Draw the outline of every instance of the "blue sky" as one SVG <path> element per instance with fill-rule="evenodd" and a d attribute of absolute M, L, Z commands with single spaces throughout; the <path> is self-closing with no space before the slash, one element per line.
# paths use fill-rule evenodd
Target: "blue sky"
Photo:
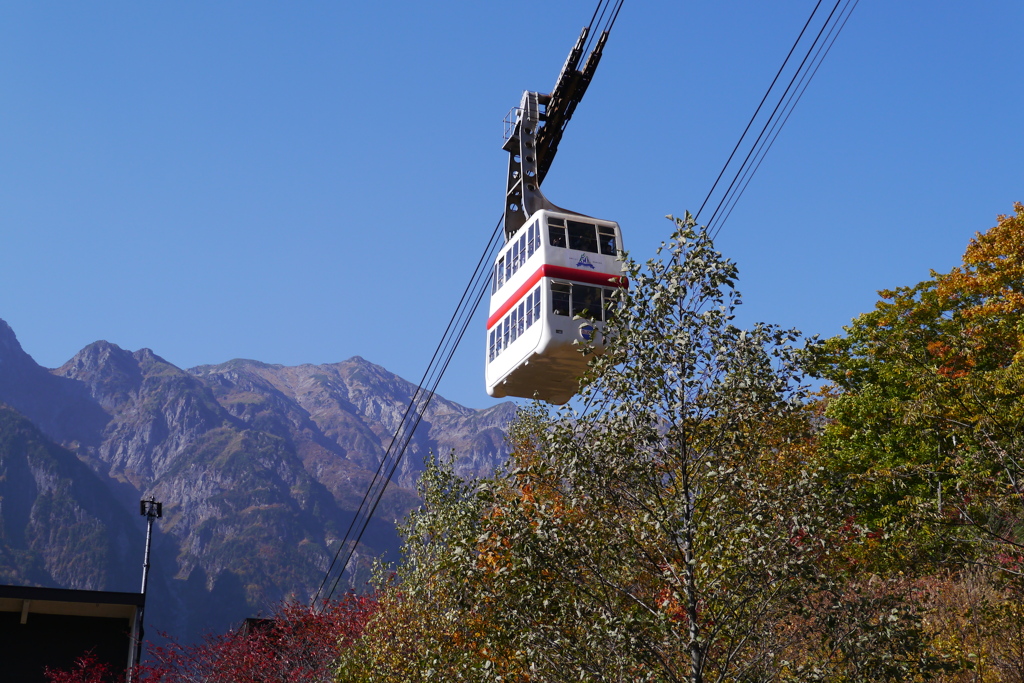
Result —
<path fill-rule="evenodd" d="M 502 118 L 526 88 L 547 91 L 595 3 L 527 0 L 518 3 L 0 2 L 0 316 L 12 325 L 26 350 L 47 367 L 59 366 L 87 343 L 103 338 L 132 350 L 147 346 L 182 368 L 244 357 L 285 364 L 336 362 L 358 354 L 409 379 L 418 380 L 501 211 L 507 158 L 501 146 Z M 1024 3 L 1014 0 L 979 3 L 863 0 L 719 236 L 719 248 L 739 263 L 746 320 L 765 320 L 828 336 L 875 302 L 877 289 L 915 282 L 955 265 L 973 231 L 986 229 L 1024 197 L 1021 60 L 1017 35 L 1024 20 Z M 812 7 L 811 0 L 625 3 L 595 79 L 567 131 L 543 190 L 557 205 L 621 223 L 627 249 L 646 260 L 671 228 L 663 215 L 697 209 Z M 443 395 L 475 408 L 493 404 L 483 389 L 484 316 L 482 312 L 439 389 Z"/>

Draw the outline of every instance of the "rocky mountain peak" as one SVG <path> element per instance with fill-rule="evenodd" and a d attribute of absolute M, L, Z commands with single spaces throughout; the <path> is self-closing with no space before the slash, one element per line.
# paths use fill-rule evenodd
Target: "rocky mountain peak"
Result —
<path fill-rule="evenodd" d="M 150 367 L 157 366 L 164 366 L 164 369 L 182 372 L 184 372 L 148 348 L 142 348 L 132 354 L 132 357 L 141 365 Z"/>
<path fill-rule="evenodd" d="M 0 371 L 11 375 L 15 373 L 35 372 L 42 370 L 28 354 L 24 351 L 13 330 L 4 320 L 0 319 Z"/>
<path fill-rule="evenodd" d="M 99 340 L 90 344 L 74 355 L 66 364 L 59 367 L 54 373 L 60 376 L 77 379 L 85 381 L 102 377 L 111 377 L 119 375 L 133 375 L 137 374 L 138 365 L 131 351 L 127 351 L 119 346 L 108 341 Z"/>
<path fill-rule="evenodd" d="M 0 363 L 22 356 L 28 357 L 22 348 L 13 330 L 6 321 L 0 319 Z"/>
<path fill-rule="evenodd" d="M 96 443 L 100 432 L 108 419 L 105 413 L 91 398 L 83 385 L 52 374 L 33 360 L 22 348 L 10 326 L 0 319 L 0 400 L 27 417 L 48 436 L 58 442 Z"/>

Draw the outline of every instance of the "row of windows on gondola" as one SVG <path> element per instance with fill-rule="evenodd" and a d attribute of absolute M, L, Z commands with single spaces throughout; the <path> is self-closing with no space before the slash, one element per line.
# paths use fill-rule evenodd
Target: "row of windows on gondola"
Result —
<path fill-rule="evenodd" d="M 613 289 L 577 284 L 551 282 L 552 314 L 568 317 L 577 316 L 603 321 L 608 318 L 615 305 Z M 492 361 L 505 349 L 536 322 L 540 319 L 541 285 L 538 285 L 489 332 L 488 360 Z"/>
<path fill-rule="evenodd" d="M 578 221 L 549 217 L 549 241 L 552 246 L 608 255 L 616 256 L 616 244 L 614 228 L 606 226 L 599 226 Z M 528 230 L 510 245 L 497 261 L 492 282 L 492 295 L 536 252 L 540 245 L 540 225 L 536 222 L 528 226 Z"/>

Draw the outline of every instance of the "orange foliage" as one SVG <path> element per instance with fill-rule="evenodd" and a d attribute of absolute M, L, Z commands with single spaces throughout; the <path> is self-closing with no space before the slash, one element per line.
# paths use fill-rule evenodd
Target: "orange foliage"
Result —
<path fill-rule="evenodd" d="M 1018 202 L 1014 204 L 1015 214 L 998 216 L 998 224 L 985 233 L 977 233 L 968 245 L 963 258 L 963 266 L 955 268 L 949 273 L 938 277 L 935 291 L 950 308 L 955 308 L 964 321 L 973 321 L 973 324 L 965 324 L 962 333 L 964 339 L 969 340 L 966 360 L 984 354 L 995 355 L 998 366 L 1003 367 L 1022 358 L 1024 351 L 1024 331 L 1017 323 L 1024 312 L 1024 204 Z"/>

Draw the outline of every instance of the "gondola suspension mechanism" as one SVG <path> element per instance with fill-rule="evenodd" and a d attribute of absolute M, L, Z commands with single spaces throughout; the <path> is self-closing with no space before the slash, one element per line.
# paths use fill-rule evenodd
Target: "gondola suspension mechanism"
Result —
<path fill-rule="evenodd" d="M 501 239 L 503 221 L 499 221 L 434 354 L 401 419 L 394 435 L 343 537 L 338 543 L 335 553 L 316 592 L 311 599 L 311 607 L 323 611 L 337 589 L 389 482 L 403 457 L 407 447 L 486 290 L 487 281 L 493 282 L 494 271 L 488 276 L 487 261 Z M 538 132 L 539 138 L 535 143 L 543 152 L 536 156 L 541 160 L 534 171 L 538 186 L 551 163 L 565 127 L 591 78 L 623 0 L 599 0 L 590 24 L 584 31 L 564 67 L 550 96 L 537 95 L 536 122 L 530 129 Z M 596 18 L 598 26 L 604 21 L 604 27 L 582 70 L 578 69 L 580 59 L 587 46 L 586 39 L 590 34 Z M 506 221 L 504 231 L 508 248 L 510 235 Z M 563 212 L 578 219 L 578 214 Z M 542 118 L 546 125 L 539 125 Z"/>

